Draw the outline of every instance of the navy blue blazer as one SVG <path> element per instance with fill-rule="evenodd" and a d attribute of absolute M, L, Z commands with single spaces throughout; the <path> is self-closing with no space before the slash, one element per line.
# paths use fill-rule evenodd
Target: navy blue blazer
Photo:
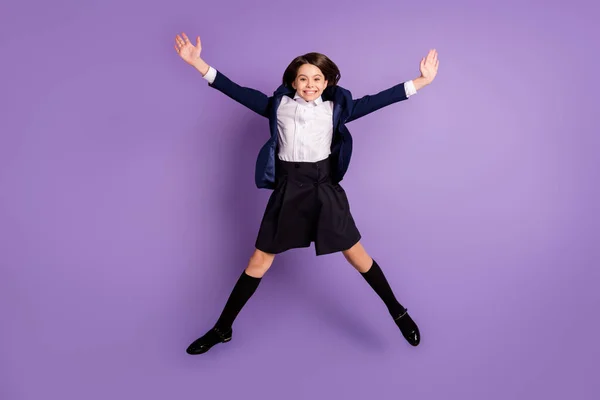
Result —
<path fill-rule="evenodd" d="M 391 104 L 407 99 L 403 82 L 373 95 L 368 95 L 353 100 L 351 92 L 337 85 L 328 86 L 322 93 L 322 101 L 333 101 L 333 124 L 334 130 L 331 147 L 332 175 L 333 183 L 339 183 L 343 178 L 348 168 L 352 153 L 352 137 L 345 124 Z M 281 85 L 271 97 L 255 89 L 240 86 L 218 71 L 213 83 L 209 85 L 258 114 L 269 119 L 270 137 L 260 150 L 256 161 L 255 172 L 255 183 L 258 188 L 274 189 L 275 185 L 277 149 L 278 142 L 277 111 L 283 96 L 293 97 L 296 92 L 293 88 Z"/>

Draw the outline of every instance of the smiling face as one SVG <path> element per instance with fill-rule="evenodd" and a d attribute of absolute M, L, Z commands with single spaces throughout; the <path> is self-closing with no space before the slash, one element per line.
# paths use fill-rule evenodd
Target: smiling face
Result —
<path fill-rule="evenodd" d="M 324 75 L 320 69 L 314 65 L 310 64 L 303 64 L 298 69 L 296 79 L 292 82 L 292 86 L 301 97 L 306 101 L 312 101 L 320 97 L 323 91 L 327 86 L 327 81 L 324 76 Z"/>

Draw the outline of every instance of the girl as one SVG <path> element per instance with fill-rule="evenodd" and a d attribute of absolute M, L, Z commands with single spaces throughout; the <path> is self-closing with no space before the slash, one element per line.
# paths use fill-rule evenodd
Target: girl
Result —
<path fill-rule="evenodd" d="M 377 262 L 369 256 L 360 242 L 361 236 L 354 222 L 345 190 L 339 185 L 349 165 L 352 149 L 352 138 L 345 124 L 393 103 L 404 100 L 432 82 L 437 73 L 439 63 L 436 50 L 431 50 L 420 62 L 420 77 L 395 86 L 376 94 L 354 99 L 349 91 L 337 85 L 341 75 L 338 68 L 325 54 L 309 53 L 294 59 L 284 72 L 281 86 L 270 97 L 254 89 L 239 86 L 201 59 L 201 41 L 197 36 L 195 47 L 185 34 L 176 35 L 175 49 L 181 58 L 199 71 L 212 87 L 259 114 L 269 119 L 271 137 L 260 150 L 256 163 L 255 180 L 257 187 L 273 189 L 265 210 L 255 244 L 256 249 L 234 287 L 216 324 L 209 331 L 188 346 L 187 354 L 203 354 L 216 344 L 231 341 L 233 322 L 243 307 L 256 290 L 263 276 L 272 265 L 275 255 L 293 248 L 308 247 L 314 242 L 317 256 L 341 251 L 349 263 L 360 273 L 384 303 L 403 336 L 411 345 L 416 346 L 421 342 L 419 329 L 405 308 L 398 302 Z"/>

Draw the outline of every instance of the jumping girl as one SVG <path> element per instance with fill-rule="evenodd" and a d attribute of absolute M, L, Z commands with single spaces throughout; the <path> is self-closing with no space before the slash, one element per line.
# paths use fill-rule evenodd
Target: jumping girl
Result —
<path fill-rule="evenodd" d="M 355 224 L 345 191 L 339 184 L 348 169 L 352 151 L 352 138 L 345 124 L 392 104 L 404 100 L 432 82 L 437 74 L 439 63 L 436 50 L 432 49 L 420 62 L 420 76 L 375 94 L 353 99 L 349 91 L 339 86 L 340 72 L 336 64 L 323 54 L 313 52 L 295 58 L 284 71 L 281 84 L 271 96 L 235 83 L 201 59 L 201 41 L 198 35 L 195 46 L 183 32 L 175 37 L 175 49 L 181 58 L 200 72 L 209 85 L 269 120 L 270 138 L 259 151 L 255 172 L 255 186 L 272 190 L 256 239 L 255 249 L 232 291 L 218 320 L 210 330 L 190 344 L 186 351 L 189 355 L 205 353 L 216 344 L 231 341 L 234 320 L 257 288 L 262 278 L 273 263 L 275 255 L 290 249 L 308 247 L 314 242 L 316 256 L 340 252 L 362 276 L 384 303 L 406 341 L 416 347 L 420 342 L 420 330 L 403 305 L 398 302 L 380 266 L 366 251 L 360 241 L 361 235 Z"/>

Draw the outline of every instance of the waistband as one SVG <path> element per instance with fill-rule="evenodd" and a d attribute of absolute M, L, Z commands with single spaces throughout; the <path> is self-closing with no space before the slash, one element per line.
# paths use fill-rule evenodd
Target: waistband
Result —
<path fill-rule="evenodd" d="M 301 169 L 329 169 L 331 165 L 331 160 L 328 156 L 328 158 L 314 162 L 285 161 L 281 160 L 278 157 L 276 161 L 279 167 L 280 165 L 284 170 Z"/>
<path fill-rule="evenodd" d="M 310 180 L 315 180 L 319 181 L 330 176 L 331 166 L 331 160 L 328 156 L 328 158 L 315 162 L 304 162 L 284 161 L 277 159 L 277 164 L 276 173 L 281 177 L 290 175 L 296 177 L 304 177 Z"/>

